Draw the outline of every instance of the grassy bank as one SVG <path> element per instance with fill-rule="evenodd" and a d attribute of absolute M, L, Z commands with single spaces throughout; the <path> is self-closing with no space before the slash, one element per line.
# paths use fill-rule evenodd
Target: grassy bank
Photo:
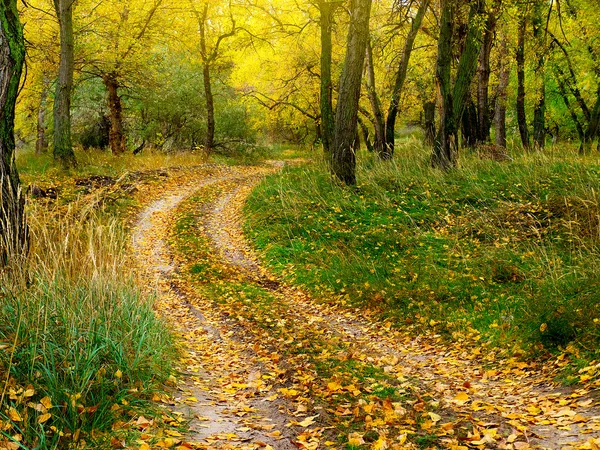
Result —
<path fill-rule="evenodd" d="M 114 447 L 139 435 L 139 430 L 126 424 L 140 415 L 153 416 L 151 397 L 169 375 L 175 354 L 174 345 L 165 323 L 153 311 L 153 299 L 138 288 L 130 271 L 131 262 L 127 253 L 129 236 L 122 219 L 132 200 L 125 190 L 112 192 L 91 184 L 76 185 L 76 179 L 110 171 L 118 178 L 120 168 L 102 168 L 102 163 L 82 164 L 77 171 L 64 172 L 43 158 L 21 160 L 26 184 L 35 183 L 44 194 L 41 198 L 29 199 L 27 208 L 31 239 L 29 258 L 0 269 L 0 374 L 2 386 L 0 417 L 0 448 L 59 448 Z M 114 201 L 104 201 L 101 195 L 114 196 Z"/>
<path fill-rule="evenodd" d="M 398 149 L 396 162 L 382 163 L 368 157 L 361 157 L 358 188 L 348 189 L 333 183 L 325 168 L 318 164 L 286 169 L 282 174 L 269 177 L 254 193 L 247 206 L 246 230 L 271 266 L 293 282 L 301 284 L 322 300 L 378 309 L 402 327 L 426 328 L 456 340 L 477 340 L 491 346 L 496 354 L 550 355 L 557 350 L 567 350 L 579 365 L 597 359 L 600 340 L 600 268 L 597 264 L 600 247 L 598 188 L 600 184 L 600 165 L 597 160 L 583 160 L 574 155 L 545 153 L 518 156 L 514 161 L 500 163 L 465 155 L 460 169 L 445 173 L 428 168 L 428 151 L 410 139 Z M 588 370 L 583 379 L 595 374 Z"/>

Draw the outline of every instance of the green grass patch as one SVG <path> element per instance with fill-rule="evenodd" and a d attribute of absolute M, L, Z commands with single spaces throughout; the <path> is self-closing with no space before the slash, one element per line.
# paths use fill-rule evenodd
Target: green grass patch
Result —
<path fill-rule="evenodd" d="M 570 155 L 562 157 L 539 154 L 517 157 L 513 162 L 499 163 L 466 155 L 461 168 L 444 174 L 428 167 L 428 152 L 410 139 L 398 149 L 397 162 L 383 163 L 367 155 L 360 158 L 357 188 L 344 188 L 333 182 L 326 169 L 318 164 L 292 168 L 270 177 L 254 192 L 246 207 L 246 231 L 263 254 L 266 262 L 290 281 L 304 286 L 320 299 L 356 306 L 376 308 L 402 326 L 434 327 L 434 331 L 455 339 L 480 338 L 502 352 L 542 352 L 568 348 L 589 361 L 597 357 L 600 340 L 600 268 L 591 262 L 598 260 L 600 236 L 597 188 L 600 184 L 600 165 L 598 161 L 582 160 Z"/>

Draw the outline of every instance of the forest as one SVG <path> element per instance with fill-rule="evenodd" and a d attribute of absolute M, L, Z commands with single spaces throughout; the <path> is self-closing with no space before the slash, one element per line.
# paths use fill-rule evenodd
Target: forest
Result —
<path fill-rule="evenodd" d="M 219 449 L 600 449 L 600 37 L 600 6 L 593 0 L 0 0 L 0 449 L 132 448 Z"/>

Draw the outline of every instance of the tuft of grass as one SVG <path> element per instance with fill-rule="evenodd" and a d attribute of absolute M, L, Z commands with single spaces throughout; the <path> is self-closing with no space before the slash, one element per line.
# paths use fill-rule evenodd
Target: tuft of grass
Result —
<path fill-rule="evenodd" d="M 376 308 L 402 326 L 425 328 L 457 340 L 482 339 L 501 353 L 519 353 L 524 349 L 537 354 L 564 348 L 586 354 L 587 361 L 597 358 L 600 339 L 600 269 L 594 262 L 600 255 L 600 210 L 597 190 L 600 183 L 600 162 L 568 153 L 514 154 L 514 161 L 500 163 L 465 154 L 460 168 L 446 173 L 429 168 L 429 151 L 411 136 L 399 143 L 396 160 L 384 163 L 369 155 L 359 157 L 358 186 L 347 189 L 332 181 L 325 167 L 318 163 L 291 168 L 270 177 L 254 192 L 246 207 L 246 231 L 272 268 L 292 281 L 303 285 L 319 298 L 352 306 Z"/>
<path fill-rule="evenodd" d="M 2 424 L 0 447 L 15 448 L 66 448 L 98 445 L 114 427 L 120 428 L 136 414 L 152 415 L 151 396 L 169 376 L 176 351 L 168 327 L 153 311 L 153 298 L 137 287 L 133 274 L 125 269 L 132 266 L 127 254 L 129 236 L 120 218 L 100 207 L 90 208 L 75 197 L 67 205 L 44 202 L 28 203 L 28 221 L 32 238 L 28 257 L 0 268 L 0 420 Z"/>

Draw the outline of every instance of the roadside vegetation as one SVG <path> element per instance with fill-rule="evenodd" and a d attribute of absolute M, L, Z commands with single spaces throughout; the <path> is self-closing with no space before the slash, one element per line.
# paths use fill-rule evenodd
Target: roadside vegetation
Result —
<path fill-rule="evenodd" d="M 498 356 L 541 357 L 547 360 L 559 354 L 559 366 L 567 366 L 571 372 L 566 381 L 586 381 L 596 376 L 600 331 L 598 256 L 600 240 L 598 190 L 600 183 L 600 164 L 595 158 L 582 158 L 570 151 L 518 154 L 511 162 L 496 162 L 465 154 L 460 169 L 444 173 L 429 168 L 428 153 L 415 138 L 407 138 L 399 146 L 400 162 L 382 162 L 372 158 L 360 158 L 357 188 L 349 190 L 332 181 L 324 164 L 318 163 L 285 169 L 281 174 L 270 176 L 252 195 L 246 208 L 246 230 L 268 264 L 291 283 L 301 285 L 322 301 L 378 310 L 383 316 L 395 319 L 395 326 L 440 334 L 452 340 L 477 342 Z"/>
<path fill-rule="evenodd" d="M 41 158 L 24 154 L 19 161 L 25 182 L 30 188 L 27 210 L 31 244 L 27 258 L 19 259 L 0 270 L 0 371 L 3 375 L 0 448 L 56 448 L 121 445 L 140 434 L 140 427 L 132 427 L 130 421 L 143 415 L 160 421 L 163 414 L 151 401 L 171 375 L 177 351 L 166 323 L 154 313 L 154 297 L 135 283 L 135 274 L 130 271 L 129 237 L 126 220 L 136 204 L 132 182 L 139 181 L 145 173 L 153 174 L 152 168 L 167 165 L 169 157 L 140 158 L 135 166 L 123 158 L 118 165 L 108 156 L 94 155 L 94 163 L 86 164 L 82 153 L 79 169 L 65 173 Z M 129 179 L 125 167 L 145 169 Z"/>

